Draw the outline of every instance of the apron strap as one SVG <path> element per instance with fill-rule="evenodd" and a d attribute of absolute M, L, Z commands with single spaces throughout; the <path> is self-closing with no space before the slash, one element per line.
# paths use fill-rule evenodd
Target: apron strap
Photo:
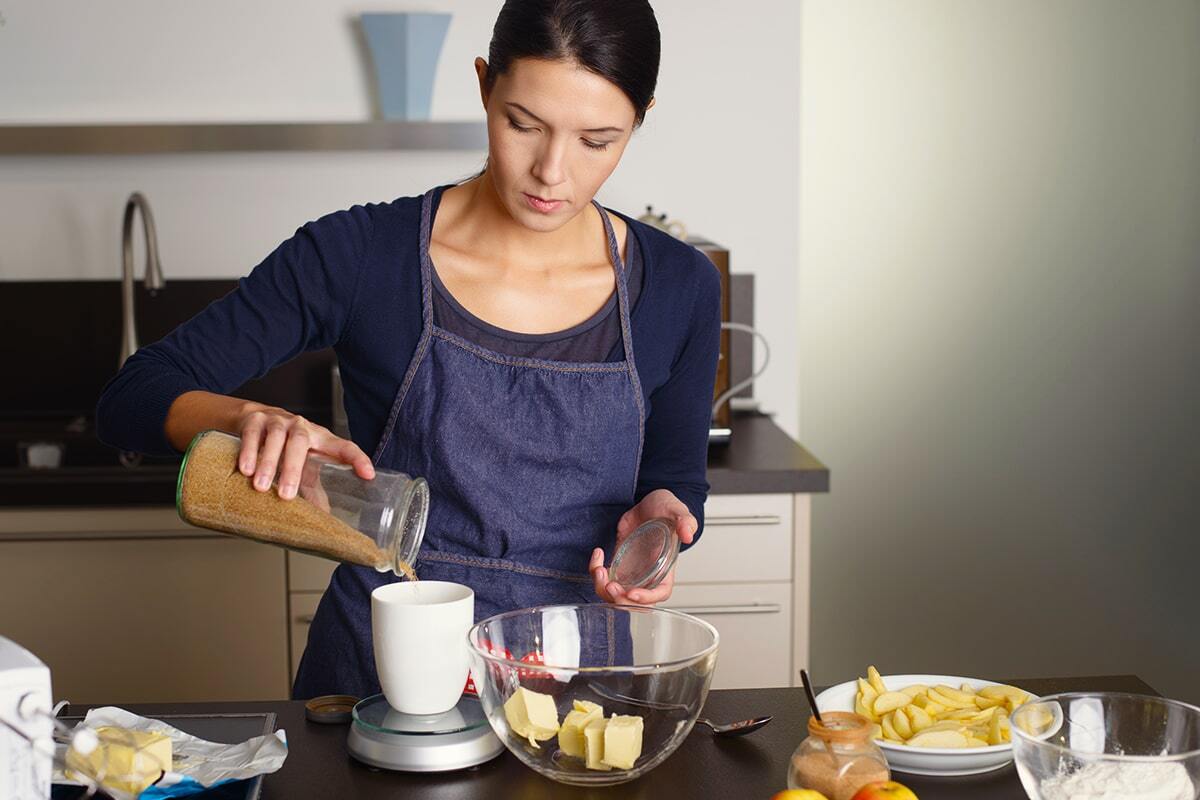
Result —
<path fill-rule="evenodd" d="M 638 466 L 634 476 L 634 487 L 635 495 L 644 445 L 646 412 L 645 401 L 639 374 L 636 367 L 632 337 L 631 312 L 628 293 L 626 264 L 621 257 L 613 226 L 608 211 L 593 198 L 593 203 L 599 212 L 604 224 L 609 245 L 610 255 L 616 274 L 616 284 L 622 341 L 627 369 L 639 415 L 639 439 L 637 456 L 635 462 Z M 627 227 L 627 236 L 634 235 L 633 231 Z"/>

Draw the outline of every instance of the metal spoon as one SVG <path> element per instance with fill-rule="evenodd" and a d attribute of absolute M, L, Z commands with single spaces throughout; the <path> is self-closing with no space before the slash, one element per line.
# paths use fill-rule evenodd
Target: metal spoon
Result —
<path fill-rule="evenodd" d="M 772 720 L 773 716 L 767 715 L 725 724 L 716 724 L 705 718 L 699 716 L 696 721 L 705 725 L 711 729 L 714 735 L 727 736 L 742 736 L 753 732 L 763 727 Z M 607 699 L 632 705 L 659 710 L 672 710 L 688 712 L 689 707 L 683 704 L 665 703 L 630 697 L 607 688 L 597 682 L 590 682 L 589 687 L 599 695 Z"/>
<path fill-rule="evenodd" d="M 774 718 L 769 715 L 744 720 L 727 724 L 715 724 L 707 719 L 701 717 L 697 719 L 697 723 L 701 723 L 709 727 L 716 736 L 742 736 L 754 732 L 769 723 Z"/>

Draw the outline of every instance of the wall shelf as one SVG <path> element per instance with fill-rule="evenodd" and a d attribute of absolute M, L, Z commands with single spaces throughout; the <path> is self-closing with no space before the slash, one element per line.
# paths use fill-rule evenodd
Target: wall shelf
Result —
<path fill-rule="evenodd" d="M 367 151 L 412 150 L 439 151 L 487 150 L 486 124 L 482 121 L 365 121 L 361 122 L 265 123 L 227 123 L 28 125 L 0 124 L 0 155 L 49 155 L 146 154 L 207 152 L 326 151 Z"/>

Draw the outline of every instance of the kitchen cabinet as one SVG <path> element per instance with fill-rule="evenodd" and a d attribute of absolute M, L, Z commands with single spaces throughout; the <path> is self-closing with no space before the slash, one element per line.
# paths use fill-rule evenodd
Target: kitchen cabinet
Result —
<path fill-rule="evenodd" d="M 5 579 L 0 583 L 0 632 L 31 650 L 51 667 L 54 697 L 78 702 L 101 698 L 117 703 L 202 701 L 289 696 L 284 551 L 188 527 L 170 510 L 107 510 L 0 513 L 0 561 Z"/>
<path fill-rule="evenodd" d="M 799 669 L 807 667 L 809 628 L 810 497 L 805 494 L 772 493 L 768 494 L 711 494 L 705 508 L 705 532 L 697 545 L 681 554 L 677 567 L 675 591 L 664 606 L 692 613 L 716 627 L 722 640 L 712 688 L 777 687 L 799 685 Z"/>
<path fill-rule="evenodd" d="M 713 688 L 790 687 L 792 610 L 790 582 L 765 582 L 753 584 L 677 584 L 671 598 L 664 606 L 689 613 L 712 624 L 718 631 L 720 638 L 718 663 L 713 677 Z"/>

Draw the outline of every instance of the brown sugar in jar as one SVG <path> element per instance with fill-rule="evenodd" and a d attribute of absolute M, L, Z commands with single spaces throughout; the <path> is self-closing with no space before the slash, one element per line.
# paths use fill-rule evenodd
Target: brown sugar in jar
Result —
<path fill-rule="evenodd" d="M 177 508 L 182 519 L 191 524 L 348 563 L 362 565 L 416 579 L 412 566 L 422 539 L 428 508 L 428 489 L 423 479 L 378 469 L 374 480 L 359 479 L 351 467 L 310 453 L 302 473 L 298 496 L 289 500 L 281 499 L 276 487 L 259 492 L 237 467 L 241 438 L 214 429 L 198 434 L 190 445 L 180 469 L 177 491 Z"/>
<path fill-rule="evenodd" d="M 820 723 L 814 715 L 808 722 L 809 735 L 793 753 L 789 766 L 788 788 L 811 789 L 820 792 L 830 800 L 851 800 L 860 788 L 869 783 L 889 780 L 890 774 L 885 755 L 873 740 L 871 722 L 860 715 L 846 712 L 824 712 Z"/>

